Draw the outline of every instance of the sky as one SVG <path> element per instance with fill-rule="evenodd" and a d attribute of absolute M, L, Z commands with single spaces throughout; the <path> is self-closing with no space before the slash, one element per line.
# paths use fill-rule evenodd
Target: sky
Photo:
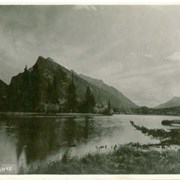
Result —
<path fill-rule="evenodd" d="M 145 105 L 151 107 L 155 106 L 168 100 L 175 96 L 180 96 L 180 6 L 125 6 L 121 5 L 111 6 L 75 5 L 68 6 L 62 5 L 60 6 L 0 6 L 0 79 L 9 84 L 12 77 L 22 71 L 26 65 L 30 67 L 35 64 L 38 56 L 50 57 L 60 64 L 81 74 L 87 75 L 93 78 L 101 79 L 106 83 L 116 88 L 138 105 Z"/>

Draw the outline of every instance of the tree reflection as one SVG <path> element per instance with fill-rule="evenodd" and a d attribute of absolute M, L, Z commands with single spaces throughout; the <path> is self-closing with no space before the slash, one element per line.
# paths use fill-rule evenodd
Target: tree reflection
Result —
<path fill-rule="evenodd" d="M 65 143 L 67 143 L 68 146 L 70 146 L 74 145 L 76 137 L 76 128 L 77 126 L 75 121 L 75 117 L 67 117 L 64 121 L 62 131 L 62 136 Z"/>
<path fill-rule="evenodd" d="M 91 134 L 92 136 L 93 132 L 93 122 L 91 118 L 92 117 L 86 116 L 82 117 L 84 118 L 71 117 L 67 117 L 64 122 L 63 125 L 62 131 L 63 131 L 62 135 L 65 142 L 70 146 L 74 146 L 79 143 L 88 139 Z"/>
<path fill-rule="evenodd" d="M 13 134 L 16 139 L 16 154 L 18 162 L 21 161 L 22 156 L 24 158 L 27 165 L 35 161 L 40 160 L 46 160 L 47 156 L 53 153 L 63 153 L 68 150 L 72 147 L 78 146 L 79 144 L 87 142 L 89 138 L 93 137 L 94 126 L 93 124 L 94 120 L 89 116 L 82 116 L 76 117 L 69 116 L 65 117 L 52 118 L 44 117 L 40 118 L 36 117 L 31 118 L 31 117 L 8 119 L 5 120 L 0 124 L 6 128 L 6 133 L 9 135 Z"/>
<path fill-rule="evenodd" d="M 56 136 L 55 131 L 56 125 L 53 119 L 43 119 L 35 118 L 33 119 L 29 119 L 21 120 L 21 123 L 18 123 L 18 131 L 17 136 L 18 140 L 17 145 L 17 158 L 18 160 L 23 150 L 25 151 L 26 159 L 27 164 L 35 160 L 41 160 L 47 156 L 51 151 L 55 149 L 56 145 Z"/>

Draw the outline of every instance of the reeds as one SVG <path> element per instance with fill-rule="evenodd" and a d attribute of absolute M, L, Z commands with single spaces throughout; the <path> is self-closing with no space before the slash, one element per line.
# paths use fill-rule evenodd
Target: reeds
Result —
<path fill-rule="evenodd" d="M 146 149 L 138 143 L 134 144 L 135 143 L 131 143 L 126 145 L 121 146 L 117 146 L 117 148 L 110 151 L 106 153 L 102 153 L 101 151 L 97 151 L 93 153 L 89 153 L 84 156 L 80 158 L 76 157 L 71 157 L 70 154 L 66 154 L 62 159 L 57 161 L 50 164 L 39 164 L 38 168 L 34 169 L 30 169 L 28 173 L 33 174 L 175 174 L 180 173 L 180 150 L 174 151 L 176 150 L 167 150 L 167 149 L 159 151 L 159 150 Z"/>

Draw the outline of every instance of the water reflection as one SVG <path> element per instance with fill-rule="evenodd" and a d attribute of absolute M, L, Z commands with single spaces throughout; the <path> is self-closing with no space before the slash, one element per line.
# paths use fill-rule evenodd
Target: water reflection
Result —
<path fill-rule="evenodd" d="M 24 119 L 20 121 L 22 122 L 18 122 L 17 127 L 17 146 L 16 144 L 17 157 L 18 161 L 22 152 L 25 151 L 26 163 L 28 164 L 35 160 L 41 160 L 46 157 L 48 153 L 55 149 L 56 145 L 57 138 L 55 132 L 56 125 L 54 121 L 53 120 L 41 119 L 33 118 L 35 119 Z"/>
<path fill-rule="evenodd" d="M 63 124 L 62 133 L 62 137 L 63 141 L 66 145 L 66 142 L 68 146 L 72 146 L 75 142 L 76 132 L 75 134 L 76 130 L 76 124 L 74 120 L 76 118 L 72 117 L 68 117 L 67 120 L 66 118 Z"/>
<path fill-rule="evenodd" d="M 38 163 L 56 160 L 62 157 L 64 153 L 68 153 L 70 150 L 72 155 L 81 155 L 97 150 L 96 147 L 107 147 L 107 149 L 112 147 L 116 144 L 123 144 L 131 142 L 138 142 L 142 144 L 149 143 L 158 143 L 149 137 L 144 135 L 132 126 L 129 121 L 133 119 L 138 125 L 144 124 L 150 127 L 162 127 L 161 122 L 162 119 L 167 119 L 167 117 L 159 116 L 130 116 L 126 115 L 116 116 L 86 116 L 80 115 L 78 116 L 43 117 L 32 117 L 18 118 L 0 119 L 0 141 L 1 145 L 0 150 L 0 159 L 7 164 L 11 163 L 17 165 L 17 173 L 21 167 L 27 167 Z M 175 136 L 179 137 L 177 134 Z"/>
<path fill-rule="evenodd" d="M 32 163 L 38 160 L 39 161 L 44 160 L 48 156 L 63 149 L 66 151 L 71 147 L 75 147 L 82 142 L 87 140 L 90 134 L 93 134 L 93 124 L 90 117 L 86 116 L 88 117 L 82 118 L 72 117 L 50 118 L 30 118 L 8 119 L 0 120 L 0 128 L 5 129 L 5 135 L 15 137 L 16 147 L 15 146 L 16 151 L 17 165 L 19 167 L 23 166 L 27 166 Z M 4 133 L 2 130 L 1 133 Z"/>

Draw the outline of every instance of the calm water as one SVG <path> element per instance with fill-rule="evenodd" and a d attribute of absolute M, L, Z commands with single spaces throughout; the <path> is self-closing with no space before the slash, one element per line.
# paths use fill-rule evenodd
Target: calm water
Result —
<path fill-rule="evenodd" d="M 48 163 L 61 158 L 64 153 L 68 151 L 73 155 L 81 156 L 89 152 L 97 151 L 102 146 L 107 147 L 100 150 L 107 151 L 113 148 L 117 144 L 123 144 L 131 142 L 138 142 L 142 144 L 153 143 L 158 143 L 159 141 L 143 134 L 135 129 L 130 123 L 130 120 L 134 121 L 136 125 L 142 125 L 148 128 L 170 129 L 170 127 L 161 125 L 161 121 L 167 119 L 169 120 L 174 119 L 180 119 L 176 116 L 153 116 L 131 115 L 98 116 L 88 116 L 78 115 L 78 116 L 46 117 L 39 117 L 12 119 L 0 119 L 0 165 L 13 165 L 13 173 L 18 173 L 19 169 L 22 167 L 26 169 L 31 166 L 34 167 L 44 162 Z"/>

